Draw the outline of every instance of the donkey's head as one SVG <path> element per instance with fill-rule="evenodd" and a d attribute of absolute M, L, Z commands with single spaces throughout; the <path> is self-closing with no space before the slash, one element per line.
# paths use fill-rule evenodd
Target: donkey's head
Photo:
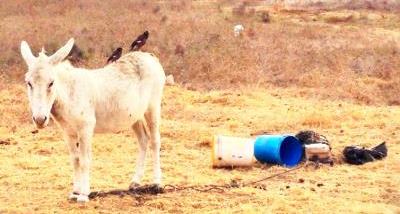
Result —
<path fill-rule="evenodd" d="M 21 41 L 21 54 L 28 66 L 28 71 L 25 75 L 25 79 L 27 87 L 29 100 L 32 113 L 32 119 L 38 128 L 43 128 L 48 125 L 51 109 L 54 103 L 56 97 L 57 79 L 54 71 L 57 64 L 62 62 L 69 54 L 74 44 L 74 40 L 70 39 L 65 46 L 61 48 L 51 56 L 47 56 L 44 51 L 40 52 L 38 58 L 33 55 L 29 46 L 25 41 Z"/>

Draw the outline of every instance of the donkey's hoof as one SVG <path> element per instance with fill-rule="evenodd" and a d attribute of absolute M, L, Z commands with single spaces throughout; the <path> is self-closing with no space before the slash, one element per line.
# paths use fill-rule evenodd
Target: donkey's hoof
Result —
<path fill-rule="evenodd" d="M 132 190 L 137 188 L 140 187 L 140 184 L 136 182 L 131 182 L 131 184 L 129 186 L 129 190 Z"/>
<path fill-rule="evenodd" d="M 164 189 L 162 185 L 158 183 L 154 183 L 156 184 L 152 184 L 151 183 L 150 188 L 154 194 L 164 193 Z"/>
<path fill-rule="evenodd" d="M 82 203 L 89 202 L 89 197 L 86 195 L 81 195 L 83 194 L 79 195 L 78 194 L 77 201 L 78 202 Z"/>
<path fill-rule="evenodd" d="M 68 198 L 70 200 L 74 200 L 78 198 L 79 194 L 80 193 L 73 192 L 71 193 L 70 194 Z"/>

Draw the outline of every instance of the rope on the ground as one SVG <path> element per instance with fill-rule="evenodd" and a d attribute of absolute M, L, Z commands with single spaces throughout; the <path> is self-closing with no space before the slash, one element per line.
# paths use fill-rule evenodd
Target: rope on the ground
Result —
<path fill-rule="evenodd" d="M 245 183 L 240 183 L 233 179 L 229 184 L 221 185 L 216 185 L 212 184 L 206 185 L 195 185 L 187 186 L 169 185 L 165 185 L 164 188 L 160 187 L 156 185 L 146 185 L 126 190 L 127 189 L 118 189 L 107 191 L 103 191 L 91 192 L 89 196 L 90 199 L 101 197 L 105 197 L 110 195 L 114 195 L 122 197 L 128 195 L 136 197 L 143 195 L 155 195 L 163 193 L 168 193 L 184 191 L 188 190 L 192 190 L 200 192 L 207 192 L 216 191 L 221 193 L 228 189 L 244 187 L 248 187 L 251 186 L 255 188 L 259 188 L 253 185 L 287 173 L 295 171 L 304 167 L 303 165 L 298 167 L 294 168 L 278 173 L 272 175 L 258 180 L 252 181 Z"/>

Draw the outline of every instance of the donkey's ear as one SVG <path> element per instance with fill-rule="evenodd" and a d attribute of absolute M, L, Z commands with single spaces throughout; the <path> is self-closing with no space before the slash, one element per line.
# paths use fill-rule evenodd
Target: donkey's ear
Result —
<path fill-rule="evenodd" d="M 72 37 L 66 44 L 50 57 L 50 63 L 55 64 L 56 64 L 64 60 L 69 54 L 73 47 L 74 43 L 74 39 Z"/>
<path fill-rule="evenodd" d="M 21 54 L 26 63 L 27 63 L 28 67 L 32 65 L 32 64 L 35 60 L 36 58 L 32 53 L 30 48 L 27 42 L 26 41 L 22 41 L 21 44 L 21 48 L 20 46 L 21 52 Z"/>

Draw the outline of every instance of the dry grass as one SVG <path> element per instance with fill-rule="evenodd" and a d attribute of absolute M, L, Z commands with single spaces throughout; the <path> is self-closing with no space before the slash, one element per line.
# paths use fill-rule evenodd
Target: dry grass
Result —
<path fill-rule="evenodd" d="M 0 170 L 0 212 L 19 213 L 80 212 L 86 211 L 95 212 L 162 212 L 177 213 L 202 212 L 299 213 L 343 212 L 350 213 L 394 213 L 400 211 L 399 173 L 400 149 L 398 138 L 400 122 L 392 118 L 400 118 L 400 107 L 370 107 L 340 102 L 321 101 L 314 99 L 297 98 L 292 92 L 283 90 L 231 91 L 216 91 L 205 93 L 185 90 L 180 87 L 167 87 L 163 104 L 162 145 L 162 166 L 166 184 L 190 185 L 197 184 L 226 184 L 232 179 L 244 181 L 254 180 L 284 170 L 277 166 L 258 166 L 248 169 L 227 170 L 211 168 L 210 149 L 205 142 L 209 141 L 214 134 L 224 134 L 238 136 L 249 136 L 253 131 L 266 130 L 273 133 L 283 133 L 294 132 L 301 129 L 313 129 L 324 133 L 332 143 L 335 156 L 338 161 L 334 167 L 323 167 L 317 170 L 308 168 L 265 182 L 267 191 L 250 188 L 237 189 L 223 193 L 202 193 L 191 191 L 142 197 L 138 199 L 128 197 L 122 198 L 115 196 L 94 200 L 85 205 L 68 202 L 66 198 L 71 186 L 71 171 L 67 150 L 56 127 L 52 126 L 36 135 L 29 132 L 34 129 L 29 123 L 26 100 L 22 99 L 25 89 L 18 85 L 12 85 L 0 92 L 1 102 L 0 111 L 4 118 L 1 122 L 0 139 L 9 141 L 10 145 L 0 145 L 0 157 L 3 164 Z M 107 190 L 127 187 L 134 167 L 135 155 L 137 151 L 136 140 L 131 137 L 131 132 L 127 131 L 119 134 L 109 134 L 97 135 L 94 139 L 94 157 L 92 171 L 92 190 Z M 345 145 L 358 144 L 370 147 L 384 140 L 388 142 L 389 156 L 384 160 L 360 166 L 353 166 L 341 163 L 341 152 Z M 151 168 L 149 163 L 144 182 L 151 182 Z M 297 182 L 301 178 L 305 179 L 304 183 Z M 322 183 L 323 187 L 318 187 L 317 183 Z"/>
<path fill-rule="evenodd" d="M 400 17 L 398 13 L 387 11 L 357 10 L 323 11 L 297 11 L 279 10 L 278 6 L 268 7 L 255 1 L 232 14 L 233 9 L 241 6 L 227 1 L 106 1 L 37 1 L 3 1 L 0 6 L 0 135 L 0 145 L 0 213 L 102 212 L 107 213 L 124 212 L 189 212 L 320 213 L 324 212 L 363 213 L 400 213 L 400 168 L 399 123 L 400 113 Z M 85 205 L 68 202 L 66 198 L 71 186 L 71 168 L 66 148 L 55 125 L 34 135 L 22 79 L 25 68 L 19 53 L 19 44 L 22 39 L 27 40 L 37 52 L 43 44 L 50 53 L 73 36 L 84 53 L 84 60 L 78 64 L 87 67 L 98 67 L 104 64 L 107 56 L 116 47 L 122 45 L 127 48 L 131 40 L 146 29 L 150 30 L 150 38 L 144 49 L 159 56 L 168 74 L 173 73 L 179 85 L 166 88 L 163 107 L 162 142 L 162 164 L 166 184 L 223 184 L 233 179 L 245 181 L 282 171 L 280 166 L 256 166 L 250 169 L 223 170 L 210 168 L 208 143 L 214 134 L 245 136 L 260 130 L 276 133 L 296 132 L 302 129 L 313 129 L 323 133 L 331 140 L 337 160 L 336 167 L 323 167 L 317 170 L 309 168 L 266 182 L 267 191 L 250 188 L 236 189 L 223 194 L 213 193 L 183 192 L 144 197 L 140 199 L 112 197 L 97 199 Z M 97 135 L 94 139 L 94 158 L 92 172 L 92 190 L 105 190 L 127 187 L 130 176 L 133 171 L 137 145 L 129 130 L 121 133 Z M 384 140 L 388 142 L 389 156 L 384 160 L 360 166 L 352 166 L 341 163 L 341 151 L 346 145 L 357 144 L 372 146 Z M 232 25 L 242 22 L 246 29 L 242 38 L 233 38 Z M 260 14 L 269 11 L 270 23 L 262 23 Z M 145 182 L 150 182 L 151 173 L 148 169 Z M 301 178 L 305 179 L 304 184 L 297 181 Z"/>
<path fill-rule="evenodd" d="M 321 0 L 317 1 L 313 0 L 266 0 L 266 2 L 273 4 L 278 5 L 287 9 L 292 9 L 290 10 L 297 9 L 308 10 L 312 9 L 317 10 L 352 9 L 364 9 L 379 10 L 400 11 L 400 2 L 396 0 Z"/>
<path fill-rule="evenodd" d="M 150 30 L 150 39 L 145 49 L 159 56 L 168 73 L 174 74 L 176 80 L 186 87 L 205 90 L 260 86 L 305 89 L 305 96 L 335 99 L 346 99 L 367 104 L 384 104 L 395 105 L 400 103 L 400 96 L 396 92 L 400 90 L 400 16 L 395 12 L 364 10 L 355 11 L 347 10 L 330 12 L 314 11 L 278 11 L 261 4 L 247 4 L 242 15 L 231 13 L 236 6 L 230 3 L 207 1 L 173 1 L 169 2 L 137 1 L 108 1 L 102 4 L 92 0 L 82 2 L 69 0 L 61 2 L 35 1 L 20 0 L 3 2 L 0 7 L 0 28 L 0 72 L 20 81 L 25 68 L 19 53 L 19 44 L 22 39 L 29 41 L 37 52 L 43 44 L 50 54 L 70 37 L 76 37 L 77 45 L 83 50 L 85 59 L 80 63 L 82 66 L 97 67 L 105 63 L 106 57 L 117 47 L 123 45 L 127 48 L 132 40 L 146 29 Z M 233 37 L 232 26 L 237 23 L 243 23 L 246 29 L 242 38 Z M 271 22 L 267 24 L 261 21 L 261 13 L 269 11 Z"/>

